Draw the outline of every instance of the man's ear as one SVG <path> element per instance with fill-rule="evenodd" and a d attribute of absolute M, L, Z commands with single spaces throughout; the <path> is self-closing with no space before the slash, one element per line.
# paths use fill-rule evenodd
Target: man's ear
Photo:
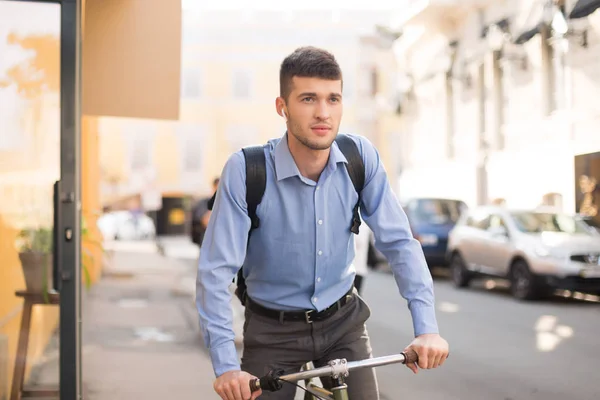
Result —
<path fill-rule="evenodd" d="M 285 101 L 283 98 L 279 97 L 276 100 L 276 112 L 285 119 L 286 123 L 288 118 L 286 108 Z"/>

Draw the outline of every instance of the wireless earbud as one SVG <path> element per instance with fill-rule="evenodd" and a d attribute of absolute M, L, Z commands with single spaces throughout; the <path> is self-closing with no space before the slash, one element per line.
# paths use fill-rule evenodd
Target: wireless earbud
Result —
<path fill-rule="evenodd" d="M 286 114 L 285 109 L 282 109 L 282 111 L 283 117 L 286 122 L 288 121 L 287 112 Z"/>

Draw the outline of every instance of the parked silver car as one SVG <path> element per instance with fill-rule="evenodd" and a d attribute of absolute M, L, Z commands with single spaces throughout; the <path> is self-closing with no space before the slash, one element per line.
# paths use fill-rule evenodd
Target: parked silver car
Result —
<path fill-rule="evenodd" d="M 512 210 L 495 206 L 473 208 L 463 215 L 449 235 L 448 253 L 453 283 L 458 287 L 467 287 L 471 279 L 479 275 L 495 276 L 509 279 L 511 283 L 511 291 L 518 299 L 534 299 L 549 293 L 553 288 L 558 288 L 596 293 L 600 293 L 600 234 L 573 216 L 552 211 Z"/>

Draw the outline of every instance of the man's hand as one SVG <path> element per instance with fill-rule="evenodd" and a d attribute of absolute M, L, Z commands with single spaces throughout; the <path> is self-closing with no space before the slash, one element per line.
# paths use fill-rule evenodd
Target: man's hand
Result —
<path fill-rule="evenodd" d="M 217 378 L 214 384 L 214 389 L 223 400 L 255 400 L 263 391 L 252 392 L 251 394 L 249 382 L 257 378 L 247 373 L 237 370 L 226 372 Z"/>
<path fill-rule="evenodd" d="M 417 336 L 409 346 L 404 350 L 413 349 L 418 355 L 418 360 L 417 364 L 413 363 L 406 365 L 416 374 L 419 368 L 426 369 L 436 368 L 442 365 L 448 356 L 449 352 L 449 346 L 447 341 L 437 334 L 422 334 L 424 335 Z"/>

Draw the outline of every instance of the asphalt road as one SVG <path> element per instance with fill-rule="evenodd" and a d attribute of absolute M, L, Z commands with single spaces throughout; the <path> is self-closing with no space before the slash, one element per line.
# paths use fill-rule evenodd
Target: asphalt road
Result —
<path fill-rule="evenodd" d="M 378 368 L 377 372 L 382 399 L 472 400 L 552 400 L 557 399 L 587 400 L 600 399 L 600 303 L 593 297 L 581 300 L 557 296 L 549 300 L 530 303 L 517 301 L 511 297 L 502 282 L 490 281 L 475 282 L 471 288 L 458 290 L 453 287 L 447 278 L 436 274 L 435 285 L 438 323 L 442 334 L 450 345 L 451 355 L 441 369 L 421 371 L 416 375 L 403 366 L 393 365 Z M 369 274 L 363 296 L 373 311 L 368 326 L 375 356 L 397 353 L 412 339 L 412 323 L 405 301 L 400 297 L 392 275 L 384 272 Z"/>

